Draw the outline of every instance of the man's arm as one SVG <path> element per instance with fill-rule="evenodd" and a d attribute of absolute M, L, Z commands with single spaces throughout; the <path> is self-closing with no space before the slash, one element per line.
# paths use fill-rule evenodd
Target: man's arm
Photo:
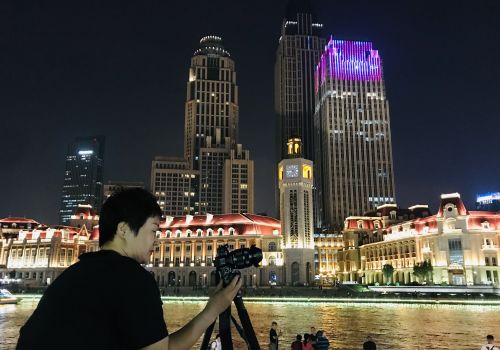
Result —
<path fill-rule="evenodd" d="M 178 350 L 191 349 L 196 342 L 209 326 L 213 323 L 217 316 L 229 306 L 241 287 L 242 282 L 237 275 L 225 288 L 222 288 L 220 283 L 216 292 L 209 300 L 204 310 L 200 313 L 183 327 L 177 331 L 157 342 L 143 348 L 145 350 L 170 350 L 168 349 Z"/>

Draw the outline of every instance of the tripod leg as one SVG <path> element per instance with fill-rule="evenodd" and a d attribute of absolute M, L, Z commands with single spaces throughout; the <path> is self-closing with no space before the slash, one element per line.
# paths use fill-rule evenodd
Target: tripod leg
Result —
<path fill-rule="evenodd" d="M 215 325 L 215 321 L 206 329 L 202 343 L 201 348 L 203 350 L 207 349 L 210 341 L 213 330 Z"/>
<path fill-rule="evenodd" d="M 222 349 L 225 350 L 233 350 L 233 346 L 232 341 L 230 324 L 231 310 L 231 308 L 229 307 L 219 315 L 219 333 L 221 337 L 221 341 Z"/>
<path fill-rule="evenodd" d="M 244 305 L 243 300 L 240 293 L 233 299 L 237 309 L 241 324 L 243 328 L 244 333 L 246 336 L 246 340 L 249 345 L 249 350 L 261 350 L 253 328 L 247 311 Z"/>
<path fill-rule="evenodd" d="M 249 344 L 245 334 L 244 329 L 240 326 L 235 318 L 231 314 L 231 320 L 238 332 L 240 336 L 245 342 L 247 346 L 247 348 L 249 348 Z"/>

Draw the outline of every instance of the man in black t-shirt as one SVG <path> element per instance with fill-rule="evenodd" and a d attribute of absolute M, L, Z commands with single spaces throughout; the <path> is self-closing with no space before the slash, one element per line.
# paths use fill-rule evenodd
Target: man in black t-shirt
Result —
<path fill-rule="evenodd" d="M 143 349 L 151 350 L 164 349 L 179 350 L 191 348 L 206 329 L 222 311 L 228 307 L 241 286 L 241 282 L 237 277 L 224 289 L 220 285 L 203 310 L 184 327 L 169 335 L 163 316 L 162 302 L 157 284 L 151 274 L 140 265 L 148 262 L 159 227 L 161 212 L 154 196 L 144 190 L 135 188 L 122 190 L 112 195 L 104 204 L 101 210 L 99 224 L 99 239 L 100 251 L 81 255 L 80 261 L 65 270 L 47 289 L 33 314 L 21 329 L 17 349 Z"/>

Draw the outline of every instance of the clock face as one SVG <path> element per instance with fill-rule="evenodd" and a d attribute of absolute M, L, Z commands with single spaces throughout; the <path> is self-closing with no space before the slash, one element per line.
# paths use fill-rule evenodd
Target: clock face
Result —
<path fill-rule="evenodd" d="M 295 178 L 299 176 L 299 169 L 298 165 L 287 165 L 286 167 L 285 174 L 287 178 Z"/>

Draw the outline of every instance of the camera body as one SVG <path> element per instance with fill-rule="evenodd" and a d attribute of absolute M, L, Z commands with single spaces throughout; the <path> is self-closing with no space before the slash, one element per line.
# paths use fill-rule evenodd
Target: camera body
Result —
<path fill-rule="evenodd" d="M 217 271 L 220 277 L 223 281 L 223 285 L 226 286 L 235 276 L 240 274 L 239 269 L 253 266 L 258 267 L 263 256 L 262 254 L 262 250 L 253 245 L 249 248 L 241 248 L 230 252 L 227 244 L 217 248 L 217 255 L 214 262 Z"/>

